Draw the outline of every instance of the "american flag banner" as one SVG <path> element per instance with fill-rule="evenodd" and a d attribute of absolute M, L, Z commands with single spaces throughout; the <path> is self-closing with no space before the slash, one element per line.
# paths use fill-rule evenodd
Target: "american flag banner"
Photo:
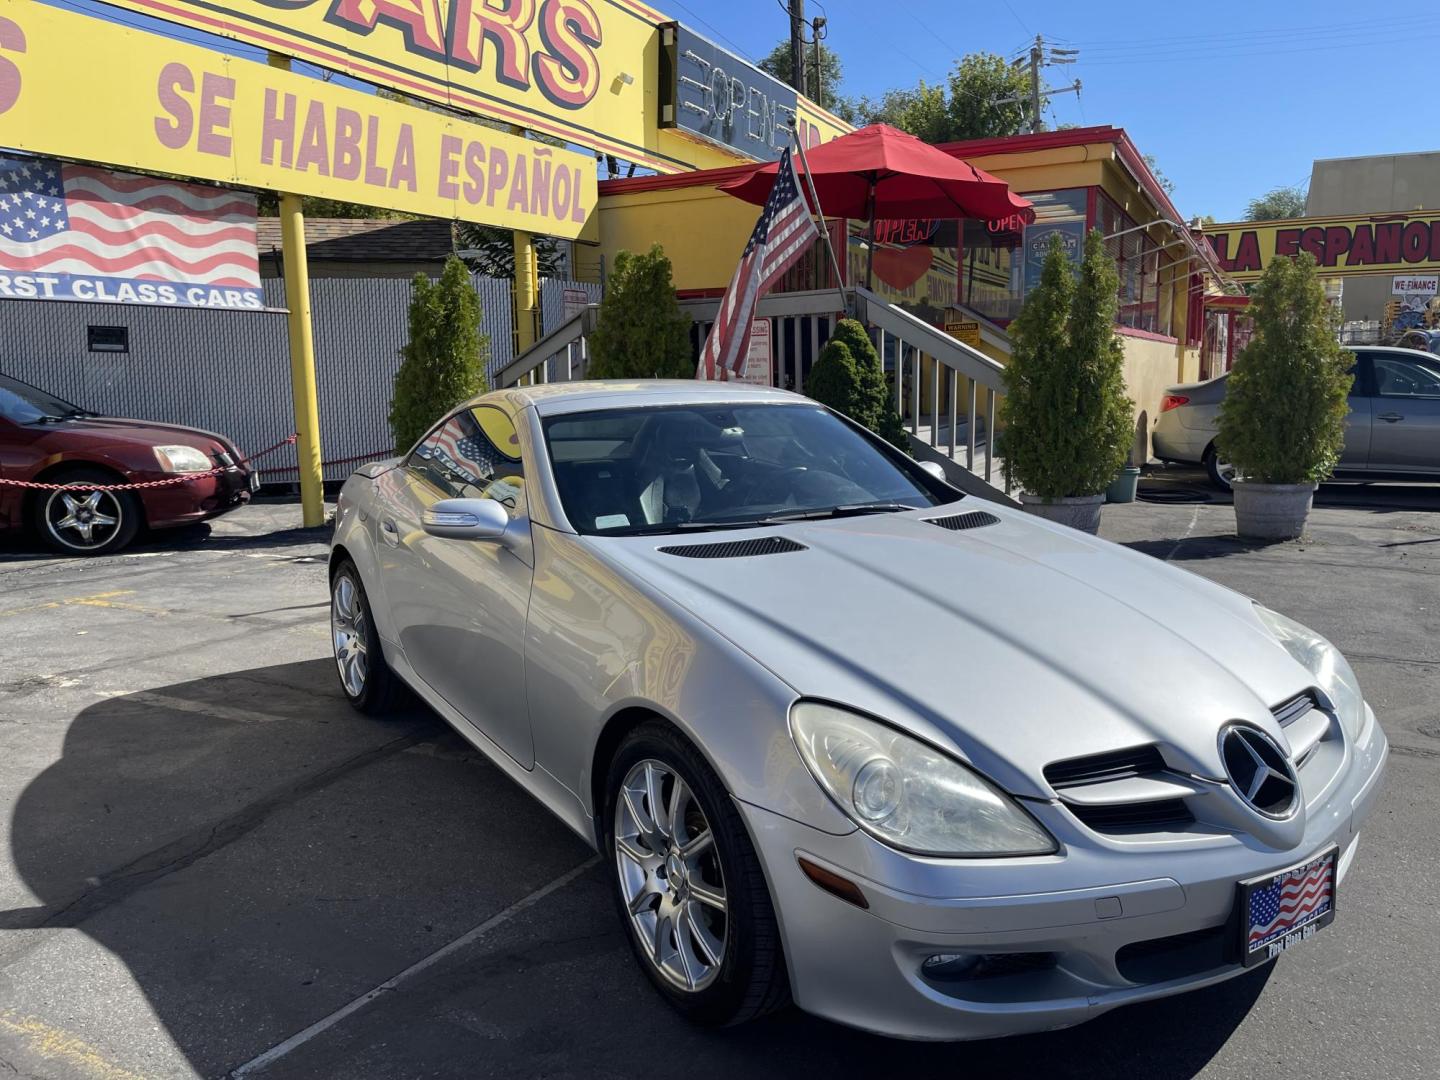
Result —
<path fill-rule="evenodd" d="M 1279 875 L 1266 885 L 1254 887 L 1250 893 L 1246 942 L 1246 953 L 1252 952 L 1310 922 L 1317 920 L 1333 908 L 1335 859 L 1333 855 L 1329 855 Z"/>
<path fill-rule="evenodd" d="M 774 186 L 746 246 L 703 348 L 695 377 L 700 380 L 727 379 L 744 371 L 750 341 L 753 315 L 759 300 L 820 235 L 805 198 L 803 198 L 788 147 L 780 160 Z"/>
<path fill-rule="evenodd" d="M 255 198 L 241 193 L 40 158 L 0 155 L 0 297 L 110 302 L 258 310 L 264 306 L 259 277 Z"/>

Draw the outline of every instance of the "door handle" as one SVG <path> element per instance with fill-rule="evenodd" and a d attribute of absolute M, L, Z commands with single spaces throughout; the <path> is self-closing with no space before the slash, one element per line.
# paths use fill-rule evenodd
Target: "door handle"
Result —
<path fill-rule="evenodd" d="M 1378 418 L 1389 423 L 1393 423 L 1402 421 L 1405 415 L 1393 412 L 1379 413 Z"/>
<path fill-rule="evenodd" d="M 381 534 L 386 543 L 392 546 L 397 546 L 399 543 L 399 537 L 397 528 L 393 520 L 387 518 L 382 520 L 381 525 Z"/>

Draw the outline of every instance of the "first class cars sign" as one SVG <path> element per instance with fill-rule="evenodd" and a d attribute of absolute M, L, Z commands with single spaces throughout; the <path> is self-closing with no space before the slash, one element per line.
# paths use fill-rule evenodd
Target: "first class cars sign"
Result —
<path fill-rule="evenodd" d="M 1440 267 L 1440 211 L 1419 211 L 1412 213 L 1390 213 L 1361 217 L 1308 218 L 1212 225 L 1203 229 L 1224 270 L 1238 281 L 1254 281 L 1276 256 L 1293 257 L 1304 251 L 1314 255 L 1322 276 L 1336 276 L 1413 274 Z"/>
<path fill-rule="evenodd" d="M 595 206 L 597 184 L 593 159 L 449 116 L 150 34 L 25 0 L 0 0 L 0 147 L 247 187 L 284 191 L 567 238 L 577 238 Z"/>

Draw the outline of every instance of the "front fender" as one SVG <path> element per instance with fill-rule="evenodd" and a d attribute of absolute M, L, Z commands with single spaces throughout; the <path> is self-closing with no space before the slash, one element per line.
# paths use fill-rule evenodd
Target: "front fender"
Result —
<path fill-rule="evenodd" d="M 371 619 L 381 639 L 383 652 L 390 654 L 397 648 L 395 634 L 375 543 L 375 528 L 376 513 L 374 481 L 356 472 L 346 480 L 338 496 L 335 523 L 331 540 L 331 572 L 341 549 L 355 565 L 370 601 Z"/>

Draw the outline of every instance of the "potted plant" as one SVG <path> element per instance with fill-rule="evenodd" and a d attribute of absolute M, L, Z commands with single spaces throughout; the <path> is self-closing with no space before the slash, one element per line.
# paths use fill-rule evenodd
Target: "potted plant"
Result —
<path fill-rule="evenodd" d="M 1336 309 L 1327 302 L 1311 255 L 1303 252 L 1297 259 L 1274 258 L 1251 294 L 1252 338 L 1235 363 L 1220 412 L 1217 446 L 1222 457 L 1235 465 L 1234 502 L 1239 536 L 1257 539 L 1296 539 L 1302 534 L 1318 482 L 1330 475 L 1342 449 L 1352 358 L 1338 343 Z"/>
<path fill-rule="evenodd" d="M 1132 404 L 1124 392 L 1123 349 L 1113 330 L 1118 307 L 1118 274 L 1097 229 L 1090 231 L 1077 275 L 1058 236 L 1052 238 L 1039 281 L 1011 326 L 1012 354 L 1004 373 L 1006 391 L 1000 407 L 1000 450 L 1008 475 L 1022 487 L 1021 502 L 1027 511 L 1091 533 L 1097 533 L 1105 492 L 1124 463 L 1132 440 Z"/>

